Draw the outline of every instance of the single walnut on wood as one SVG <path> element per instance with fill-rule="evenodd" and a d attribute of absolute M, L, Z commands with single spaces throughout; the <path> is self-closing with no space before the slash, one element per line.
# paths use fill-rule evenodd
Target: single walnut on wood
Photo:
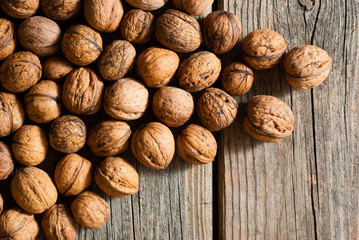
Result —
<path fill-rule="evenodd" d="M 174 5 L 176 9 L 182 10 L 189 14 L 190 15 L 195 16 L 199 16 L 206 13 L 212 6 L 214 0 L 173 0 L 173 5 Z"/>
<path fill-rule="evenodd" d="M 22 1 L 16 0 L 1 0 L 0 5 L 4 12 L 10 16 L 18 19 L 27 18 L 31 16 L 36 13 L 37 9 L 39 8 L 40 0 L 20 0 Z"/>
<path fill-rule="evenodd" d="M 127 4 L 128 3 L 135 8 L 138 8 L 144 10 L 153 11 L 151 10 L 156 10 L 164 6 L 167 1 L 168 0 L 126 0 Z"/>
<path fill-rule="evenodd" d="M 4 137 L 7 136 L 18 129 L 22 126 L 25 118 L 25 114 L 20 101 L 15 94 L 10 93 L 6 92 L 0 92 L 0 137 Z"/>
<path fill-rule="evenodd" d="M 60 55 L 54 55 L 45 59 L 43 63 L 43 75 L 45 79 L 53 80 L 56 81 L 61 79 L 67 76 L 74 68 L 72 64 L 65 58 Z"/>
<path fill-rule="evenodd" d="M 41 8 L 44 15 L 53 20 L 58 21 L 64 21 L 68 20 L 78 14 L 82 8 L 82 1 L 80 0 L 41 0 Z"/>
<path fill-rule="evenodd" d="M 10 148 L 4 143 L 5 142 L 0 141 L 0 180 L 3 180 L 7 179 L 14 169 L 14 163 Z"/>
<path fill-rule="evenodd" d="M 6 19 L 0 18 L 0 61 L 4 59 L 14 52 L 16 45 L 16 41 L 14 33 L 14 24 L 10 21 Z"/>
<path fill-rule="evenodd" d="M 234 63 L 229 64 L 224 70 L 222 74 L 221 79 L 222 86 L 230 95 L 235 96 L 239 96 L 244 94 L 248 92 L 251 88 L 253 83 L 254 77 L 254 75 L 251 69 L 245 65 L 241 63 L 234 62 Z"/>

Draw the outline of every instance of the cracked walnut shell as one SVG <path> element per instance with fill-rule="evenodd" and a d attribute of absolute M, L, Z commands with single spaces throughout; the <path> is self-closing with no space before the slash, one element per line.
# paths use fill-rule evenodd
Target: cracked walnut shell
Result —
<path fill-rule="evenodd" d="M 135 8 L 139 8 L 140 9 L 149 11 L 156 10 L 160 8 L 165 5 L 165 3 L 169 0 L 126 0 L 126 2 Z"/>
<path fill-rule="evenodd" d="M 6 19 L 0 18 L 0 61 L 4 59 L 13 53 L 15 49 L 16 45 L 16 41 L 14 31 L 14 24 L 10 21 Z"/>
<path fill-rule="evenodd" d="M 18 129 L 23 125 L 25 117 L 25 114 L 20 101 L 16 95 L 11 93 L 5 92 L 0 92 L 0 137 L 4 137 L 7 136 Z"/>
<path fill-rule="evenodd" d="M 58 21 L 65 21 L 71 18 L 72 18 L 80 12 L 82 5 L 82 0 L 41 0 L 41 8 L 44 15 L 53 20 Z"/>
<path fill-rule="evenodd" d="M 18 19 L 27 18 L 31 16 L 36 13 L 37 9 L 39 8 L 40 0 L 20 0 L 22 1 L 16 0 L 2 0 L 0 5 L 4 12 L 10 16 Z"/>
<path fill-rule="evenodd" d="M 189 14 L 190 15 L 195 16 L 199 16 L 204 14 L 212 7 L 214 0 L 173 0 L 173 4 L 176 9 L 182 10 Z"/>
<path fill-rule="evenodd" d="M 12 154 L 10 149 L 4 142 L 0 141 L 0 180 L 4 180 L 7 179 L 14 169 L 14 163 Z"/>
<path fill-rule="evenodd" d="M 234 63 L 229 64 L 224 70 L 222 74 L 221 79 L 222 86 L 230 95 L 235 96 L 239 96 L 244 94 L 248 92 L 251 88 L 253 83 L 254 77 L 254 75 L 251 69 L 245 65 L 241 63 L 234 62 Z"/>

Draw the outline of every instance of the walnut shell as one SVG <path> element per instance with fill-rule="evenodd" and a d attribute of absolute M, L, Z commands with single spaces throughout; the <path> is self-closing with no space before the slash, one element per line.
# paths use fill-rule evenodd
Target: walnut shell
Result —
<path fill-rule="evenodd" d="M 289 83 L 295 88 L 300 89 L 310 89 L 315 87 L 321 84 L 328 76 L 330 72 L 332 64 L 332 60 L 326 51 L 318 47 L 311 45 L 303 45 L 294 48 L 287 53 L 284 59 L 283 63 L 285 71 L 286 78 Z"/>
<path fill-rule="evenodd" d="M 0 137 L 4 137 L 7 136 L 18 129 L 23 125 L 25 117 L 25 114 L 20 101 L 15 94 L 4 92 L 0 92 Z"/>
<path fill-rule="evenodd" d="M 0 216 L 2 212 L 4 208 L 3 209 L 4 205 L 3 198 L 1 194 L 0 195 Z"/>
<path fill-rule="evenodd" d="M 190 15 L 195 16 L 199 16 L 204 14 L 212 7 L 214 0 L 173 0 L 173 4 L 176 9 L 182 10 L 189 14 Z"/>
<path fill-rule="evenodd" d="M 80 0 L 41 0 L 41 8 L 44 15 L 53 20 L 58 21 L 64 21 L 68 20 L 72 18 L 79 13 L 82 8 L 82 1 Z"/>
<path fill-rule="evenodd" d="M 130 127 L 127 123 L 119 121 L 109 120 L 110 121 L 105 121 L 98 124 L 93 128 L 91 130 L 88 137 L 88 144 L 90 148 L 95 155 L 103 157 L 107 157 L 114 156 L 120 154 L 126 150 L 129 144 L 131 133 L 132 133 Z"/>
<path fill-rule="evenodd" d="M 13 53 L 15 49 L 16 45 L 16 41 L 14 31 L 14 24 L 10 21 L 6 19 L 0 18 L 0 61 L 4 59 Z"/>
<path fill-rule="evenodd" d="M 39 8 L 40 0 L 20 0 L 22 1 L 16 0 L 2 0 L 0 5 L 4 12 L 10 16 L 18 19 L 27 18 L 31 16 L 36 13 L 37 9 Z"/>
<path fill-rule="evenodd" d="M 110 196 L 115 197 L 124 197 L 138 192 L 139 184 L 139 178 L 138 174 L 136 170 L 130 163 L 123 159 L 119 157 L 108 157 L 99 164 L 95 172 L 95 180 L 100 189 Z"/>
<path fill-rule="evenodd" d="M 14 154 L 15 159 L 22 164 L 29 166 L 35 166 L 41 163 L 45 158 L 47 153 L 48 147 L 48 142 L 46 138 L 45 132 L 39 127 L 35 125 L 25 125 L 18 129 L 13 138 L 12 146 L 12 150 Z"/>
<path fill-rule="evenodd" d="M 179 65 L 180 60 L 177 54 L 173 51 L 161 48 L 152 47 L 148 48 L 139 55 L 136 64 L 138 74 L 145 84 L 145 85 L 149 87 L 158 88 L 167 85 L 170 81 L 174 75 Z"/>
<path fill-rule="evenodd" d="M 217 144 L 216 140 L 211 132 L 205 128 L 198 125 L 192 124 L 183 129 L 177 138 L 176 145 L 176 152 L 185 160 L 193 164 L 198 165 L 206 164 L 214 161 L 217 151 Z"/>
<path fill-rule="evenodd" d="M 166 126 L 160 123 L 156 122 L 153 122 L 146 124 L 137 129 L 132 138 L 131 144 L 131 148 L 132 152 L 138 161 L 147 167 L 159 170 L 165 169 L 169 165 L 173 158 L 175 151 L 175 141 L 172 133 L 170 129 Z"/>
<path fill-rule="evenodd" d="M 72 153 L 76 152 L 82 148 L 85 144 L 86 140 L 86 127 L 83 121 L 79 117 L 69 115 L 65 115 L 58 118 L 53 121 L 50 127 L 49 136 L 49 141 L 51 146 L 57 151 L 65 153 Z"/>
<path fill-rule="evenodd" d="M 42 219 L 42 228 L 46 236 L 50 240 L 75 240 L 77 233 L 76 235 L 77 226 L 75 221 L 69 208 L 64 205 L 60 204 L 58 205 L 53 205 L 50 209 L 46 211 Z"/>
<path fill-rule="evenodd" d="M 176 87 L 165 86 L 156 91 L 153 98 L 152 105 L 155 116 L 163 122 L 170 127 L 177 127 L 181 126 L 187 122 L 193 114 L 194 108 L 194 103 L 192 95 L 184 90 Z"/>
<path fill-rule="evenodd" d="M 108 87 L 105 92 L 104 103 L 104 108 L 107 114 L 116 119 L 121 120 L 135 120 L 143 116 L 148 106 L 149 98 L 149 93 L 145 86 L 140 82 L 132 78 L 124 78 L 117 81 L 113 84 Z"/>
<path fill-rule="evenodd" d="M 0 141 L 0 180 L 4 180 L 7 179 L 14 169 L 14 163 L 12 154 L 10 149 L 4 142 Z M 1 215 L 1 211 L 0 213 Z"/>
<path fill-rule="evenodd" d="M 197 49 L 200 45 L 202 41 L 201 29 L 199 24 L 197 20 L 191 16 L 177 10 L 169 9 L 157 19 L 155 27 L 155 35 L 158 41 L 164 46 L 177 52 L 183 52 L 181 53 L 191 52 Z"/>
<path fill-rule="evenodd" d="M 72 64 L 65 58 L 60 55 L 54 55 L 45 59 L 43 63 L 43 74 L 44 78 L 51 80 L 59 80 L 67 76 L 74 68 Z"/>
<path fill-rule="evenodd" d="M 126 13 L 121 23 L 120 31 L 123 38 L 132 43 L 137 44 L 145 44 L 151 39 L 153 35 L 153 31 L 155 23 L 155 17 L 149 12 L 144 11 L 139 9 L 134 9 Z"/>
<path fill-rule="evenodd" d="M 241 63 L 234 62 L 225 67 L 225 68 L 222 74 L 221 79 L 222 86 L 230 95 L 235 96 L 239 96 L 244 94 L 248 92 L 251 88 L 253 83 L 254 77 L 254 75 L 251 69 L 245 65 Z"/>
<path fill-rule="evenodd" d="M 82 68 L 82 67 L 72 71 L 66 78 L 63 86 L 62 95 L 62 100 L 65 107 L 72 112 L 81 115 L 81 114 L 88 115 L 94 114 L 101 108 L 104 89 L 104 84 L 98 75 L 94 71 L 89 68 Z"/>
<path fill-rule="evenodd" d="M 110 208 L 106 201 L 98 195 L 94 193 L 89 191 L 85 191 L 78 195 L 71 205 L 71 209 L 74 217 L 77 222 L 83 226 L 87 228 L 93 229 L 97 229 L 106 223 L 110 212 Z"/>
<path fill-rule="evenodd" d="M 16 93 L 25 91 L 38 82 L 41 77 L 42 73 L 42 67 L 40 61 L 38 57 L 32 53 L 27 51 L 22 51 L 11 54 L 2 64 L 0 70 L 0 82 L 3 87 L 8 91 Z"/>
<path fill-rule="evenodd" d="M 55 182 L 58 189 L 61 194 L 65 196 L 73 196 L 77 195 L 86 189 L 91 184 L 92 176 L 92 165 L 90 161 L 76 154 L 68 154 L 59 161 L 56 167 L 54 177 Z"/>
<path fill-rule="evenodd" d="M 88 65 L 95 61 L 99 56 L 101 54 L 103 45 L 101 35 L 96 31 L 87 26 L 83 25 L 75 25 L 66 31 L 62 39 L 61 45 L 63 53 L 68 60 L 77 65 L 84 66 Z"/>
<path fill-rule="evenodd" d="M 167 1 L 168 0 L 126 0 L 126 2 L 135 8 L 138 8 L 144 10 L 153 11 L 151 10 L 156 10 L 164 6 Z"/>
<path fill-rule="evenodd" d="M 292 111 L 289 106 L 277 98 L 272 96 L 259 95 L 252 98 L 249 102 L 247 106 L 247 113 L 244 119 L 244 128 L 249 135 L 256 139 L 260 141 L 269 142 L 278 142 L 284 138 L 289 136 L 293 133 L 294 127 L 295 119 Z"/>
<path fill-rule="evenodd" d="M 202 94 L 198 100 L 197 105 L 197 111 L 200 118 L 201 122 L 205 127 L 211 131 L 218 131 L 232 124 L 237 114 L 238 105 L 235 99 L 228 94 L 224 91 L 220 89 L 216 88 L 207 88 Z"/>
<path fill-rule="evenodd" d="M 103 78 L 107 80 L 114 81 L 122 78 L 131 71 L 135 63 L 136 51 L 132 44 L 130 42 L 122 40 L 116 40 L 107 46 L 102 54 L 98 64 L 100 73 Z"/>
<path fill-rule="evenodd" d="M 30 240 L 35 240 L 37 235 L 39 234 L 40 229 L 38 223 L 37 223 L 33 214 L 30 214 L 18 208 L 7 209 L 1 216 L 0 219 L 0 239 L 8 240 L 12 239 L 13 240 L 19 240 L 23 239 Z"/>
<path fill-rule="evenodd" d="M 220 74 L 221 70 L 221 60 L 214 54 L 210 52 L 205 51 L 201 51 L 193 54 L 182 62 L 176 75 L 179 81 L 180 86 L 184 89 L 189 92 L 197 92 L 202 90 L 212 85 L 218 78 Z"/>
<path fill-rule="evenodd" d="M 33 214 L 39 214 L 45 211 L 55 204 L 57 200 L 57 192 L 56 188 L 48 174 L 44 171 L 38 168 L 34 167 L 27 167 L 21 171 L 16 174 L 12 180 L 11 185 L 11 192 L 14 199 L 19 206 L 26 211 Z"/>
<path fill-rule="evenodd" d="M 282 35 L 273 30 L 269 29 L 260 29 L 252 32 L 245 36 L 242 42 L 242 49 L 244 58 L 248 65 L 252 68 L 259 70 L 264 70 L 272 68 L 279 64 L 284 55 L 287 48 L 287 45 Z"/>

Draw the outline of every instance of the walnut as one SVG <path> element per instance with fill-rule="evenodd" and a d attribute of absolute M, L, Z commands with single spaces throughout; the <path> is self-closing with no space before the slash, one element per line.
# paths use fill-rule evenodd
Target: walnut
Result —
<path fill-rule="evenodd" d="M 22 164 L 30 166 L 34 166 L 40 164 L 45 158 L 47 153 L 48 147 L 48 142 L 46 138 L 45 132 L 39 127 L 35 125 L 25 125 L 18 129 L 13 138 L 12 146 L 12 150 L 14 154 L 15 159 Z"/>
<path fill-rule="evenodd" d="M 271 96 L 259 95 L 252 98 L 249 102 L 247 106 L 247 113 L 244 119 L 244 128 L 249 135 L 260 141 L 269 142 L 278 142 L 284 138 L 290 136 L 294 129 L 295 118 L 289 106 L 275 97 Z"/>
<path fill-rule="evenodd" d="M 0 68 L 0 82 L 3 87 L 8 91 L 16 93 L 25 91 L 37 83 L 41 77 L 42 73 L 42 67 L 40 61 L 38 57 L 32 53 L 27 51 L 22 51 L 11 54 L 3 63 Z"/>
<path fill-rule="evenodd" d="M 89 68 L 83 68 L 81 67 L 73 71 L 67 76 L 63 86 L 62 95 L 62 100 L 65 107 L 72 112 L 79 114 L 89 115 L 94 114 L 101 108 L 104 89 L 104 84 L 98 75 L 94 71 Z"/>
<path fill-rule="evenodd" d="M 166 126 L 160 123 L 156 122 L 153 122 L 146 124 L 137 129 L 132 138 L 131 144 L 131 148 L 132 152 L 138 161 L 147 167 L 159 170 L 165 169 L 169 165 L 173 158 L 175 151 L 175 141 L 172 133 L 170 129 Z"/>
<path fill-rule="evenodd" d="M 0 92 L 0 137 L 4 137 L 7 136 L 18 129 L 22 126 L 25 118 L 25 114 L 23 109 L 21 103 L 15 94 L 4 92 Z"/>
<path fill-rule="evenodd" d="M 145 44 L 151 39 L 153 35 L 153 31 L 155 23 L 155 17 L 149 12 L 144 11 L 139 9 L 134 9 L 126 13 L 121 23 L 120 31 L 123 38 L 132 43 L 137 44 Z"/>
<path fill-rule="evenodd" d="M 179 88 L 173 87 L 165 86 L 156 91 L 153 98 L 152 105 L 155 116 L 163 122 L 170 127 L 177 127 L 181 126 L 187 122 L 193 114 L 194 108 L 194 103 L 192 95 L 184 90 Z"/>
<path fill-rule="evenodd" d="M 107 157 L 114 156 L 120 154 L 126 150 L 129 144 L 131 133 L 132 133 L 130 127 L 127 123 L 119 121 L 109 120 L 110 121 L 105 121 L 98 124 L 90 131 L 88 138 L 88 144 L 90 148 L 95 155 L 103 157 Z"/>
<path fill-rule="evenodd" d="M 58 21 L 64 21 L 68 20 L 72 18 L 80 12 L 82 8 L 82 1 L 80 0 L 41 0 L 41 8 L 44 15 L 53 20 Z"/>
<path fill-rule="evenodd" d="M 179 65 L 180 60 L 177 54 L 173 51 L 161 48 L 151 47 L 148 48 L 139 55 L 136 64 L 137 69 L 137 73 L 144 82 L 146 86 L 150 87 L 157 88 L 167 85 L 170 81 L 174 75 Z"/>
<path fill-rule="evenodd" d="M 328 76 L 330 72 L 332 64 L 332 60 L 326 51 L 318 47 L 311 45 L 303 45 L 294 48 L 287 53 L 284 59 L 283 63 L 285 71 L 286 78 L 289 83 L 295 88 L 300 89 L 310 89 L 315 87 L 321 84 Z"/>
<path fill-rule="evenodd" d="M 0 193 L 0 216 L 1 214 L 2 213 L 4 204 L 2 195 Z"/>
<path fill-rule="evenodd" d="M 189 92 L 197 92 L 202 90 L 212 85 L 218 78 L 220 74 L 221 70 L 221 60 L 217 58 L 215 54 L 205 51 L 201 51 L 193 54 L 182 62 L 176 75 L 179 81 L 180 86 Z"/>
<path fill-rule="evenodd" d="M 50 127 L 49 136 L 49 141 L 51 146 L 57 151 L 65 153 L 72 153 L 76 152 L 82 148 L 85 144 L 86 140 L 86 127 L 83 121 L 79 117 L 69 115 L 65 115 L 58 118 L 53 121 Z"/>
<path fill-rule="evenodd" d="M 14 31 L 14 24 L 10 21 L 6 19 L 0 18 L 0 61 L 4 59 L 14 52 L 16 45 L 16 41 Z"/>
<path fill-rule="evenodd" d="M 211 13 L 205 18 L 203 26 L 203 35 L 204 41 L 207 47 L 211 50 L 217 54 L 223 54 L 228 52 L 237 44 L 242 32 L 242 28 L 241 23 L 236 15 L 227 11 L 220 10 Z"/>
<path fill-rule="evenodd" d="M 106 89 L 105 93 L 104 102 L 104 108 L 107 114 L 116 119 L 121 120 L 134 120 L 138 119 L 143 116 L 147 108 L 149 100 L 149 93 L 145 86 L 140 82 L 132 78 L 124 78 L 117 81 Z"/>
<path fill-rule="evenodd" d="M 212 7 L 214 0 L 173 0 L 173 4 L 176 9 L 182 10 L 189 14 L 190 15 L 195 16 L 199 16 L 204 14 Z"/>
<path fill-rule="evenodd" d="M 75 25 L 66 31 L 63 37 L 61 44 L 62 50 L 66 58 L 76 65 L 85 66 L 90 64 L 98 58 L 102 51 L 102 39 L 100 34 L 96 31 L 87 26 L 83 25 Z"/>
<path fill-rule="evenodd" d="M 53 205 L 50 209 L 46 211 L 42 219 L 42 228 L 46 236 L 50 240 L 57 240 L 62 239 L 71 240 L 75 240 L 77 227 L 76 223 L 72 216 L 70 209 L 64 205 L 60 204 L 58 205 Z"/>
<path fill-rule="evenodd" d="M 136 170 L 130 163 L 123 159 L 119 157 L 108 157 L 99 164 L 95 172 L 95 180 L 100 189 L 110 196 L 115 197 L 124 197 L 138 192 L 139 182 L 139 178 L 138 174 Z"/>
<path fill-rule="evenodd" d="M 35 240 L 37 235 L 39 234 L 40 229 L 38 223 L 37 223 L 33 214 L 30 214 L 18 208 L 7 209 L 1 216 L 0 219 L 0 239 L 9 240 L 11 239 L 16 240 L 24 239 L 29 240 Z"/>
<path fill-rule="evenodd" d="M 127 41 L 121 40 L 116 40 L 107 46 L 102 54 L 98 64 L 100 72 L 103 78 L 107 80 L 114 81 L 122 78 L 131 71 L 135 63 L 136 51 L 132 44 Z"/>
<path fill-rule="evenodd" d="M 85 191 L 78 195 L 71 205 L 71 209 L 74 217 L 77 222 L 83 226 L 87 228 L 93 229 L 97 229 L 106 223 L 110 212 L 110 208 L 106 201 L 98 195 L 94 193 L 89 191 Z"/>
<path fill-rule="evenodd" d="M 165 3 L 169 0 L 126 0 L 126 2 L 135 8 L 140 8 L 138 9 L 146 10 L 150 11 L 159 9 L 160 8 L 165 5 Z"/>
<path fill-rule="evenodd" d="M 183 129 L 177 138 L 176 145 L 176 152 L 185 160 L 193 164 L 200 165 L 209 163 L 213 161 L 216 155 L 217 151 L 217 144 L 216 140 L 211 132 L 205 128 L 198 125 L 192 124 Z"/>
<path fill-rule="evenodd" d="M 226 91 L 231 95 L 235 96 L 239 96 L 244 94 L 248 92 L 251 88 L 253 83 L 254 77 L 254 75 L 251 69 L 245 65 L 241 63 L 234 62 L 234 63 L 229 64 L 224 70 L 221 77 L 221 82 L 224 89 Z"/>
<path fill-rule="evenodd" d="M 90 161 L 76 154 L 68 154 L 59 161 L 56 167 L 54 177 L 55 182 L 58 189 L 61 194 L 65 196 L 73 196 L 77 195 L 86 189 L 91 184 L 92 176 L 92 165 Z"/>
<path fill-rule="evenodd" d="M 39 8 L 40 0 L 20 0 L 22 1 L 16 0 L 2 0 L 0 5 L 4 12 L 10 16 L 18 19 L 27 18 L 31 16 L 36 13 L 37 9 Z"/>
<path fill-rule="evenodd" d="M 3 180 L 7 179 L 14 169 L 14 163 L 12 155 L 10 149 L 4 142 L 0 141 L 0 180 Z M 1 215 L 1 211 L 0 213 Z"/>
<path fill-rule="evenodd" d="M 45 59 L 43 63 L 43 75 L 45 79 L 54 80 L 56 81 L 61 79 L 67 76 L 74 68 L 72 64 L 65 58 L 60 55 L 54 55 Z"/>
<path fill-rule="evenodd" d="M 44 171 L 38 168 L 34 167 L 27 167 L 21 171 L 16 174 L 12 180 L 11 185 L 11 192 L 14 199 L 19 206 L 26 211 L 33 214 L 39 214 L 45 211 L 55 204 L 57 200 L 57 192 L 56 188 L 48 174 Z"/>
<path fill-rule="evenodd" d="M 248 65 L 253 68 L 257 70 L 263 70 L 272 68 L 278 64 L 281 60 L 284 55 L 287 48 L 287 45 L 282 35 L 270 29 L 259 29 L 261 30 L 256 30 L 246 35 L 242 42 L 242 49 L 244 58 Z"/>
<path fill-rule="evenodd" d="M 197 111 L 200 118 L 202 124 L 211 131 L 218 131 L 232 124 L 237 114 L 238 105 L 235 99 L 222 90 L 217 88 L 207 88 L 202 94 L 199 99 L 197 103 Z"/>

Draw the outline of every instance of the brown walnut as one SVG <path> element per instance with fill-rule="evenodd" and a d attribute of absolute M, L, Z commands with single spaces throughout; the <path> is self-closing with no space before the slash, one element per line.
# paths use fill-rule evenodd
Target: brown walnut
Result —
<path fill-rule="evenodd" d="M 211 131 L 218 131 L 232 124 L 237 114 L 238 105 L 235 99 L 228 94 L 224 91 L 220 89 L 216 88 L 207 88 L 202 94 L 199 99 L 197 103 L 197 111 L 200 118 L 201 122 L 205 127 Z"/>
<path fill-rule="evenodd" d="M 241 63 L 234 62 L 234 63 L 229 64 L 224 70 L 221 77 L 221 82 L 224 89 L 226 91 L 231 95 L 234 96 L 239 96 L 244 94 L 248 92 L 251 88 L 253 83 L 254 77 L 254 75 L 251 69 L 245 65 Z"/>
<path fill-rule="evenodd" d="M 146 10 L 150 11 L 159 9 L 160 8 L 165 5 L 165 3 L 169 0 L 126 0 L 126 2 L 135 8 L 140 8 L 138 9 Z"/>
<path fill-rule="evenodd" d="M 10 21 L 6 19 L 0 18 L 0 61 L 4 59 L 13 53 L 15 49 L 16 45 L 16 41 L 14 31 L 14 24 Z"/>
<path fill-rule="evenodd" d="M 173 4 L 176 9 L 182 10 L 189 14 L 190 15 L 195 16 L 199 16 L 204 14 L 211 8 L 214 1 L 215 0 L 173 0 Z"/>
<path fill-rule="evenodd" d="M 4 12 L 10 16 L 18 19 L 27 18 L 31 16 L 36 13 L 37 9 L 39 8 L 40 0 L 20 0 L 22 1 L 16 0 L 1 0 L 1 4 L 0 5 Z"/>
<path fill-rule="evenodd" d="M 2 64 L 0 70 L 0 82 L 3 87 L 8 91 L 16 93 L 25 91 L 38 82 L 41 77 L 42 73 L 42 67 L 40 61 L 38 57 L 32 53 L 27 51 L 22 51 L 11 54 Z"/>
<path fill-rule="evenodd" d="M 72 153 L 76 152 L 82 148 L 85 144 L 86 140 L 86 127 L 83 121 L 79 117 L 69 115 L 65 115 L 58 118 L 53 121 L 50 127 L 49 136 L 49 141 L 51 146 L 57 151 L 65 153 Z"/>
<path fill-rule="evenodd" d="M 99 164 L 95 172 L 95 180 L 100 189 L 110 196 L 115 197 L 124 197 L 138 192 L 139 182 L 139 178 L 138 174 L 136 170 L 130 163 L 123 159 L 119 157 L 108 157 Z"/>
<path fill-rule="evenodd" d="M 216 140 L 211 132 L 205 128 L 199 125 L 191 124 L 184 129 L 177 138 L 176 145 L 176 152 L 185 160 L 193 164 L 199 165 L 206 164 L 213 161 L 216 155 L 217 151 L 217 144 Z"/>
<path fill-rule="evenodd" d="M 286 78 L 289 83 L 295 88 L 300 89 L 310 89 L 315 87 L 321 84 L 328 76 L 330 72 L 332 64 L 332 60 L 326 51 L 318 47 L 311 45 L 303 45 L 294 48 L 287 53 L 284 59 L 283 63 L 285 71 Z"/>
<path fill-rule="evenodd" d="M 214 54 L 210 52 L 205 51 L 201 51 L 193 54 L 182 62 L 176 75 L 179 81 L 180 86 L 189 92 L 197 92 L 202 90 L 212 85 L 218 78 L 220 74 L 221 70 L 221 60 Z"/>
<path fill-rule="evenodd" d="M 272 68 L 279 64 L 284 55 L 287 48 L 287 45 L 282 35 L 273 30 L 269 29 L 260 29 L 252 32 L 245 36 L 242 42 L 242 49 L 244 58 L 248 65 L 252 68 L 259 70 L 264 70 Z"/>
<path fill-rule="evenodd" d="M 18 129 L 22 126 L 25 118 L 25 114 L 20 101 L 15 94 L 10 93 L 6 92 L 0 92 L 0 137 L 4 137 L 7 136 Z"/>
<path fill-rule="evenodd" d="M 72 71 L 66 78 L 63 86 L 62 95 L 62 100 L 65 107 L 72 112 L 81 115 L 81 114 L 88 115 L 94 114 L 101 108 L 104 89 L 104 84 L 98 75 L 94 71 L 89 68 L 82 68 L 82 67 Z"/>
<path fill-rule="evenodd" d="M 284 138 L 289 136 L 293 133 L 294 127 L 295 119 L 292 111 L 289 106 L 277 98 L 272 96 L 259 95 L 252 98 L 249 102 L 247 106 L 247 113 L 244 119 L 244 128 L 249 135 L 256 139 L 260 141 L 269 142 L 278 142 Z"/>
<path fill-rule="evenodd" d="M 56 81 L 61 79 L 67 76 L 74 68 L 72 64 L 65 58 L 60 55 L 54 55 L 45 59 L 43 63 L 43 75 L 45 79 L 54 80 Z"/>
<path fill-rule="evenodd" d="M 56 188 L 48 174 L 44 171 L 38 168 L 34 167 L 27 167 L 21 171 L 16 174 L 12 180 L 11 185 L 11 192 L 14 199 L 19 206 L 26 211 L 33 214 L 39 214 L 45 211 L 55 204 L 57 200 L 57 192 Z"/>
<path fill-rule="evenodd" d="M 58 21 L 64 21 L 68 20 L 78 14 L 82 9 L 82 0 L 41 0 L 41 8 L 44 15 L 53 20 Z"/>
<path fill-rule="evenodd" d="M 156 117 L 170 127 L 177 127 L 181 126 L 187 122 L 193 114 L 194 108 L 194 103 L 192 95 L 184 90 L 176 87 L 165 86 L 156 91 L 153 97 L 152 103 L 153 111 Z"/>
<path fill-rule="evenodd" d="M 146 124 L 137 129 L 132 138 L 131 144 L 131 148 L 132 152 L 138 161 L 147 167 L 159 170 L 165 169 L 169 165 L 173 158 L 175 151 L 175 141 L 172 133 L 170 129 L 166 126 L 160 123 L 156 122 L 153 122 Z"/>
<path fill-rule="evenodd" d="M 76 223 L 73 217 L 69 208 L 64 205 L 61 204 L 57 205 L 53 205 L 50 209 L 46 211 L 42 219 L 42 228 L 46 236 L 50 240 L 75 240 L 77 227 Z"/>
<path fill-rule="evenodd" d="M 14 169 L 14 163 L 12 154 L 10 149 L 4 142 L 0 141 L 0 180 L 4 180 L 7 179 Z"/>
<path fill-rule="evenodd" d="M 62 39 L 61 45 L 63 53 L 68 60 L 77 65 L 84 66 L 88 65 L 95 61 L 99 56 L 101 54 L 103 45 L 101 35 L 96 31 L 87 26 L 83 25 L 75 25 L 66 31 Z"/>
<path fill-rule="evenodd" d="M 106 223 L 110 212 L 110 208 L 106 201 L 98 195 L 94 193 L 89 191 L 85 191 L 78 195 L 71 205 L 71 209 L 74 217 L 77 222 L 83 226 L 87 228 L 93 229 L 97 229 Z"/>

